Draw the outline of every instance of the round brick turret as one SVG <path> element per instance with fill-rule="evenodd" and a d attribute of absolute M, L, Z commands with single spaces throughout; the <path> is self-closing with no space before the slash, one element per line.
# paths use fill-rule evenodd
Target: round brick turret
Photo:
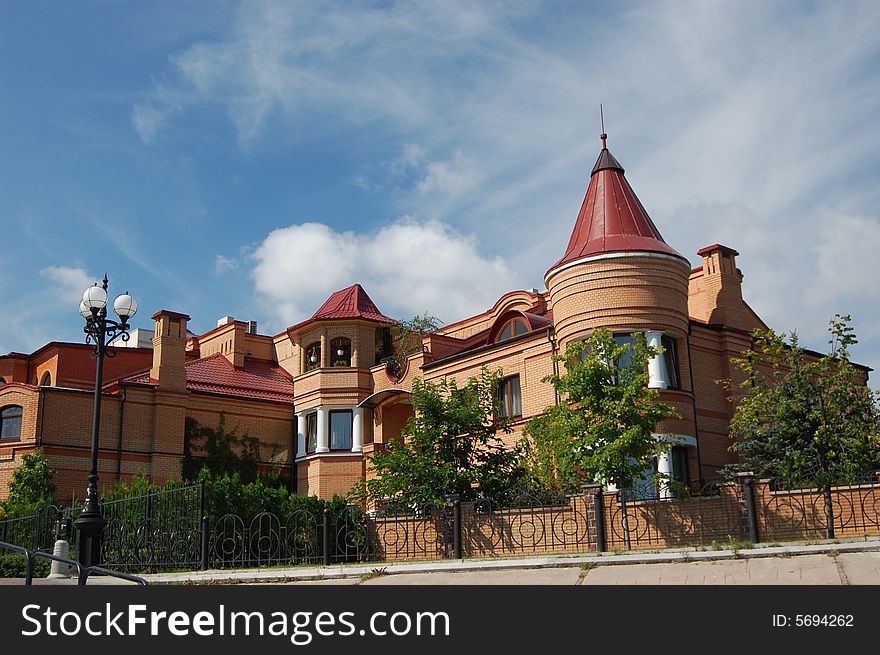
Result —
<path fill-rule="evenodd" d="M 685 261 L 668 255 L 632 252 L 628 253 L 611 253 L 574 262 L 570 265 L 551 270 L 547 277 L 555 329 L 559 345 L 563 350 L 569 341 L 582 338 L 598 328 L 607 328 L 613 331 L 634 331 L 657 330 L 686 336 L 688 330 L 687 300 L 689 267 Z"/>

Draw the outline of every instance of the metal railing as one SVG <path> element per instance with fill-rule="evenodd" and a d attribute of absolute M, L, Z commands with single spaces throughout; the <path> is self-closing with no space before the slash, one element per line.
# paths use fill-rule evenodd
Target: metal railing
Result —
<path fill-rule="evenodd" d="M 77 570 L 77 586 L 85 586 L 89 577 L 95 574 L 121 579 L 145 586 L 149 584 L 144 578 L 97 566 L 83 567 L 79 562 L 44 551 L 33 551 L 17 545 L 0 541 L 0 549 L 4 549 L 23 555 L 26 559 L 26 574 L 24 580 L 25 586 L 31 586 L 33 582 L 34 561 L 41 558 L 61 563 Z"/>

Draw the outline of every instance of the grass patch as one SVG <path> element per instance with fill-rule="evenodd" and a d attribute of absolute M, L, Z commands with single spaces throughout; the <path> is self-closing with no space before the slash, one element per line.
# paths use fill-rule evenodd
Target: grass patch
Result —
<path fill-rule="evenodd" d="M 381 568 L 373 568 L 370 572 L 362 574 L 360 577 L 361 583 L 375 578 L 384 576 L 389 575 L 385 566 Z"/>

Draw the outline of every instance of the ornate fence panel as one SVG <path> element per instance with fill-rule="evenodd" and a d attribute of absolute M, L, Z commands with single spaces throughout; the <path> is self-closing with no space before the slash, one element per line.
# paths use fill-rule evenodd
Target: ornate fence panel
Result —
<path fill-rule="evenodd" d="M 741 506 L 737 498 L 735 487 L 731 484 L 714 482 L 706 485 L 695 494 L 682 498 L 632 498 L 627 490 L 605 494 L 606 547 L 610 550 L 615 550 L 707 545 L 745 538 Z"/>
<path fill-rule="evenodd" d="M 208 565 L 217 568 L 253 567 L 289 564 L 320 563 L 323 558 L 321 527 L 317 517 L 312 513 L 305 510 L 299 510 L 287 517 L 280 517 L 266 511 L 247 521 L 235 514 L 228 514 L 220 518 L 214 523 L 209 536 Z"/>
<path fill-rule="evenodd" d="M 199 484 L 177 489 L 160 491 L 141 496 L 112 501 L 103 504 L 103 513 L 107 522 L 102 543 L 102 556 L 105 564 L 121 570 L 153 571 L 167 569 L 194 569 L 200 566 L 202 541 L 201 518 L 204 506 L 203 489 Z"/>
<path fill-rule="evenodd" d="M 533 496 L 523 496 L 507 506 L 502 506 L 489 499 L 461 504 L 462 553 L 466 557 L 482 557 L 512 555 L 528 555 L 583 552 L 596 549 L 595 532 L 590 503 L 592 496 L 575 495 L 561 498 L 554 502 L 543 502 Z"/>
<path fill-rule="evenodd" d="M 821 539 L 828 536 L 827 501 L 831 503 L 833 535 L 838 538 L 870 536 L 880 536 L 880 482 L 874 479 L 858 484 L 832 487 L 828 497 L 820 490 L 814 488 L 786 490 L 782 488 L 782 480 L 761 480 L 756 485 L 756 506 L 758 518 L 758 529 L 762 541 Z"/>
<path fill-rule="evenodd" d="M 367 548 L 364 554 L 371 559 L 392 561 L 436 559 L 446 557 L 452 538 L 447 517 L 447 510 L 431 504 L 425 504 L 414 508 L 389 505 L 378 511 L 369 513 L 365 525 Z"/>
<path fill-rule="evenodd" d="M 30 516 L 10 519 L 0 521 L 0 541 L 14 544 L 32 550 L 52 550 L 56 537 L 56 524 L 63 516 L 63 508 L 51 505 Z"/>
<path fill-rule="evenodd" d="M 377 560 L 376 543 L 370 540 L 369 520 L 367 515 L 359 506 L 348 506 L 341 516 L 337 516 L 331 525 L 331 562 L 336 563 Z"/>

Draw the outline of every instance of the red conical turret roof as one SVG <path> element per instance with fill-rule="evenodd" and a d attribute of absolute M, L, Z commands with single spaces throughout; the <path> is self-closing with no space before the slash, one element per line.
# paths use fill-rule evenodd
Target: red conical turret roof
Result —
<path fill-rule="evenodd" d="M 624 176 L 624 169 L 606 147 L 604 132 L 602 136 L 603 147 L 592 171 L 589 185 L 565 254 L 549 271 L 548 275 L 564 265 L 588 257 L 611 253 L 636 252 L 656 253 L 678 257 L 687 262 L 685 258 L 665 242 L 633 190 Z"/>
<path fill-rule="evenodd" d="M 393 319 L 383 315 L 360 284 L 356 283 L 350 287 L 334 292 L 316 312 L 311 318 L 288 328 L 288 331 L 295 330 L 311 322 L 322 320 L 331 320 L 360 319 L 389 324 L 397 322 Z"/>
<path fill-rule="evenodd" d="M 393 320 L 383 315 L 360 284 L 357 283 L 345 289 L 333 293 L 323 305 L 313 315 L 312 320 L 349 319 L 359 318 L 383 322 L 394 322 Z"/>

